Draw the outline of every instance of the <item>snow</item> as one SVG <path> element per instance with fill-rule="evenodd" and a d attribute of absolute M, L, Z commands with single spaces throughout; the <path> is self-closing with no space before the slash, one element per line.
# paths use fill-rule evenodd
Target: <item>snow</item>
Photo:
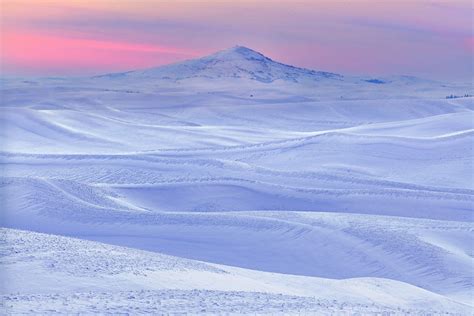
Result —
<path fill-rule="evenodd" d="M 196 60 L 191 60 L 167 66 L 118 74 L 111 74 L 95 77 L 96 78 L 119 78 L 128 77 L 141 79 L 146 78 L 153 80 L 161 79 L 172 80 L 179 80 L 195 78 L 204 78 L 208 79 L 225 78 L 233 78 L 254 80 L 265 83 L 269 83 L 278 80 L 289 81 L 293 82 L 317 80 L 322 78 L 339 79 L 343 76 L 326 72 L 318 72 L 306 69 L 294 67 L 276 62 L 258 52 L 242 46 L 236 46 Z"/>
<path fill-rule="evenodd" d="M 23 312 L 46 313 L 57 312 L 90 313 L 139 312 L 152 313 L 167 312 L 212 313 L 247 313 L 262 312 L 266 314 L 308 312 L 326 313 L 387 312 L 422 314 L 446 308 L 453 314 L 469 311 L 468 306 L 404 283 L 389 280 L 372 278 L 349 279 L 341 281 L 255 271 L 201 262 L 76 239 L 9 229 L 2 229 L 1 266 L 6 278 L 1 290 L 4 312 Z"/>
<path fill-rule="evenodd" d="M 473 153 L 474 119 L 472 98 L 445 99 L 447 95 L 472 94 L 472 85 L 443 83 L 411 77 L 395 76 L 384 78 L 346 76 L 298 68 L 278 63 L 248 48 L 238 46 L 209 56 L 164 67 L 86 78 L 5 79 L 1 88 L 1 163 L 0 195 L 2 306 L 5 314 L 95 313 L 286 314 L 370 314 L 383 313 L 424 315 L 472 313 L 473 279 Z"/>

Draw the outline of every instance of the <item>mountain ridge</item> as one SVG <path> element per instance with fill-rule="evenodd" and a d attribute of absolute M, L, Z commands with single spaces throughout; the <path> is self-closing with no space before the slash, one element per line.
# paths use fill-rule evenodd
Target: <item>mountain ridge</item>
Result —
<path fill-rule="evenodd" d="M 129 80 L 126 83 L 147 83 L 160 82 L 165 83 L 186 82 L 192 85 L 201 85 L 209 82 L 214 85 L 235 86 L 246 85 L 256 83 L 264 84 L 279 83 L 290 86 L 295 86 L 313 89 L 315 85 L 338 89 L 343 92 L 351 90 L 356 86 L 369 91 L 392 89 L 410 89 L 414 92 L 435 88 L 445 91 L 438 96 L 440 97 L 458 93 L 464 95 L 470 91 L 469 85 L 465 85 L 465 89 L 452 91 L 456 84 L 447 82 L 442 82 L 410 75 L 387 75 L 383 76 L 371 75 L 345 75 L 332 72 L 314 70 L 290 65 L 276 61 L 253 49 L 241 45 L 237 45 L 203 57 L 185 60 L 180 62 L 145 69 L 111 73 L 89 77 L 91 79 Z"/>
<path fill-rule="evenodd" d="M 268 83 L 280 80 L 293 82 L 310 81 L 317 81 L 323 79 L 334 79 L 339 80 L 344 77 L 339 74 L 329 72 L 319 71 L 294 66 L 275 61 L 259 52 L 244 46 L 236 45 L 236 46 L 199 58 L 184 61 L 171 64 L 140 70 L 106 74 L 92 77 L 95 78 L 121 78 L 126 77 L 168 80 L 182 80 L 195 78 L 218 79 L 248 79 Z"/>

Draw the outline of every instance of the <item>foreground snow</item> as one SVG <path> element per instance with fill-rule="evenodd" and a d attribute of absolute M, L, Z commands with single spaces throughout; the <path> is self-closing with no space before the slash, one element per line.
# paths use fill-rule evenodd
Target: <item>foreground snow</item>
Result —
<path fill-rule="evenodd" d="M 5 277 L 1 290 L 5 313 L 18 312 L 50 313 L 131 312 L 157 313 L 161 312 L 214 313 L 295 313 L 299 312 L 346 313 L 390 312 L 419 314 L 448 312 L 452 314 L 467 313 L 471 307 L 404 283 L 384 279 L 370 278 L 335 280 L 263 272 L 206 263 L 110 245 L 51 235 L 2 228 L 2 244 L 0 250 L 2 254 L 1 269 Z"/>

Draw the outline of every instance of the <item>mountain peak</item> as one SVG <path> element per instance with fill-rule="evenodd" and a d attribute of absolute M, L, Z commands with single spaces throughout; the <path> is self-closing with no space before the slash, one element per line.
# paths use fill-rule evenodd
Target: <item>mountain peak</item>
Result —
<path fill-rule="evenodd" d="M 244 46 L 238 45 L 236 45 L 232 47 L 225 50 L 223 51 L 227 51 L 234 52 L 244 54 L 248 53 L 252 53 L 261 54 L 254 50 Z"/>
<path fill-rule="evenodd" d="M 236 59 L 257 60 L 263 61 L 266 60 L 271 60 L 259 52 L 243 46 L 238 45 L 233 47 L 220 51 L 209 56 L 209 58 L 228 59 Z"/>

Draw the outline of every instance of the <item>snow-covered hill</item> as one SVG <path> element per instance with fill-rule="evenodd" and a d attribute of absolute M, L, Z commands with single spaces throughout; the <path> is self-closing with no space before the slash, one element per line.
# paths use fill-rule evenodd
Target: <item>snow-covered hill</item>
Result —
<path fill-rule="evenodd" d="M 163 79 L 181 80 L 194 78 L 209 79 L 220 79 L 224 78 L 247 79 L 268 83 L 278 80 L 295 82 L 316 81 L 323 78 L 339 80 L 344 76 L 326 72 L 321 72 L 295 67 L 277 62 L 251 49 L 241 46 L 236 46 L 229 49 L 201 58 L 155 68 L 138 71 L 133 71 L 122 73 L 108 74 L 95 77 L 98 78 L 144 78 L 156 80 Z"/>
<path fill-rule="evenodd" d="M 208 93 L 211 86 L 213 92 L 220 91 L 226 93 L 230 93 L 232 97 L 245 97 L 260 98 L 269 92 L 290 95 L 295 100 L 307 100 L 308 97 L 320 99 L 355 99 L 437 97 L 473 95 L 472 83 L 454 84 L 403 75 L 395 75 L 383 77 L 343 75 L 324 71 L 312 70 L 288 65 L 275 61 L 252 49 L 241 46 L 236 46 L 204 57 L 153 68 L 125 72 L 100 75 L 87 80 L 99 85 L 110 86 L 110 82 L 115 86 L 120 85 L 133 88 L 127 92 L 136 92 L 146 87 L 158 86 L 176 90 L 176 86 L 187 87 L 193 90 Z"/>
<path fill-rule="evenodd" d="M 32 313 L 36 314 L 69 313 L 93 314 L 100 313 L 138 313 L 155 314 L 160 313 L 225 314 L 288 314 L 309 313 L 328 314 L 379 313 L 386 312 L 417 315 L 434 314 L 441 310 L 449 311 L 447 316 L 470 312 L 469 306 L 404 283 L 385 279 L 367 278 L 344 280 L 332 280 L 255 271 L 207 263 L 75 239 L 15 230 L 1 229 L 0 233 L 3 241 L 0 247 L 2 258 L 0 265 L 4 276 L 0 294 L 2 298 L 2 313 Z"/>
<path fill-rule="evenodd" d="M 5 313 L 139 312 L 144 313 L 187 312 L 197 314 L 235 313 L 282 314 L 314 313 L 373 314 L 384 311 L 402 314 L 469 314 L 472 309 L 473 282 L 474 108 L 472 97 L 445 98 L 449 95 L 473 94 L 471 85 L 442 83 L 410 77 L 343 76 L 283 65 L 245 47 L 236 47 L 203 58 L 151 69 L 89 78 L 10 79 L 2 81 L 0 110 L 1 170 L 0 187 L 2 239 L 1 271 L 8 281 L 1 284 Z"/>

